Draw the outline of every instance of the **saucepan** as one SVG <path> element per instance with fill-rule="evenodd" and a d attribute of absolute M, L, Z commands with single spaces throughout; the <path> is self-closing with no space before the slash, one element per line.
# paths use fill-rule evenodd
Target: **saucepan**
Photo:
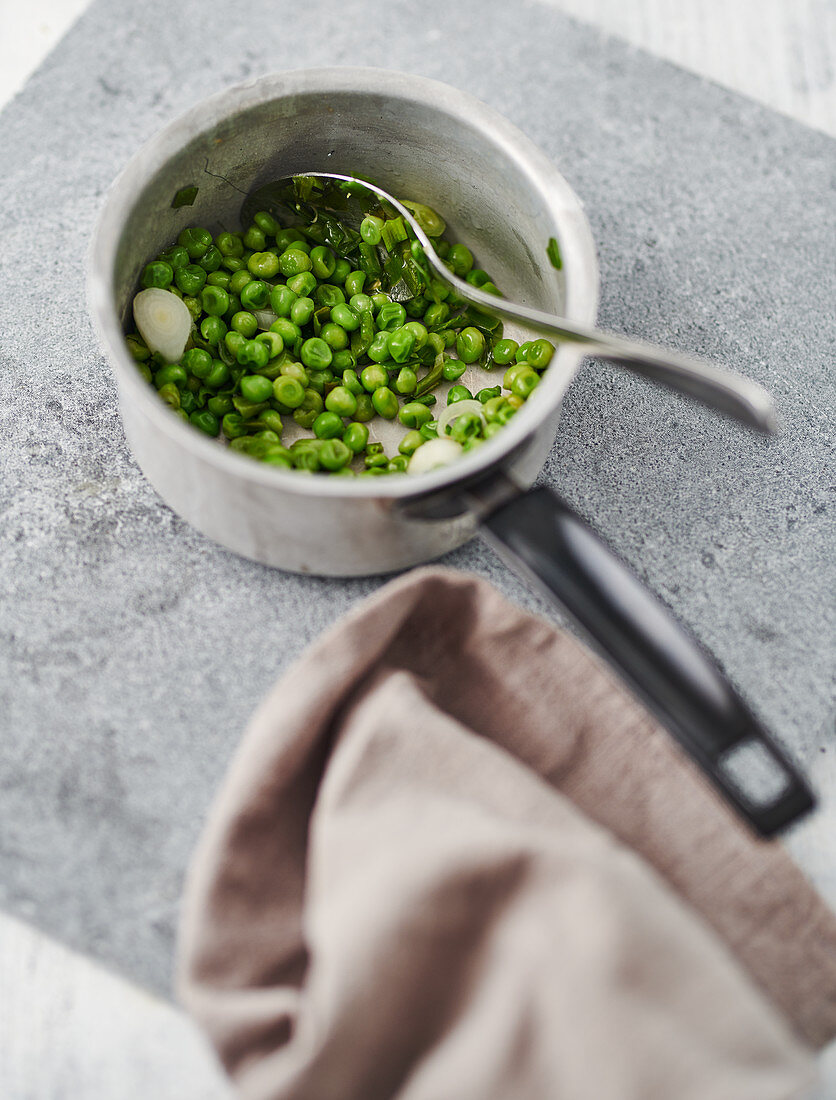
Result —
<path fill-rule="evenodd" d="M 138 373 L 123 339 L 141 267 L 192 224 L 237 230 L 243 200 L 255 189 L 297 172 L 316 171 L 366 175 L 399 197 L 416 199 L 442 212 L 456 239 L 468 245 L 509 298 L 589 326 L 595 321 L 599 280 L 592 235 L 580 202 L 556 168 L 520 131 L 486 105 L 447 85 L 401 73 L 370 69 L 338 68 L 279 73 L 229 89 L 199 104 L 157 134 L 130 162 L 108 195 L 91 247 L 88 300 L 102 346 L 115 371 L 126 438 L 140 467 L 166 503 L 201 531 L 241 555 L 286 570 L 336 577 L 392 572 L 436 558 L 478 534 L 565 610 L 757 832 L 769 836 L 809 810 L 814 803 L 806 782 L 702 649 L 569 507 L 547 488 L 530 489 L 555 439 L 562 398 L 584 354 L 580 346 L 563 342 L 535 392 L 502 431 L 449 466 L 422 474 L 350 479 L 313 475 L 268 466 L 225 448 L 172 415 Z M 560 270 L 545 261 L 546 242 L 559 241 Z"/>

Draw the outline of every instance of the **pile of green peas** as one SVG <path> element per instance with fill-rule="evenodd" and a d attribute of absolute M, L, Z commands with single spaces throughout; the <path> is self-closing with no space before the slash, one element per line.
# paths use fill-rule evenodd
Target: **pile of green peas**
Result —
<path fill-rule="evenodd" d="M 165 362 L 148 348 L 136 331 L 126 338 L 139 370 L 171 410 L 208 436 L 224 438 L 232 449 L 268 464 L 283 468 L 358 477 L 405 472 L 415 451 L 438 434 L 436 389 L 448 382 L 447 404 L 476 399 L 482 413 L 466 412 L 451 421 L 446 434 L 468 450 L 496 434 L 532 394 L 555 351 L 545 338 L 522 343 L 503 337 L 501 321 L 471 307 L 425 267 L 423 252 L 403 220 L 381 211 L 364 216 L 353 248 L 344 255 L 316 240 L 312 224 L 285 228 L 270 211 L 259 211 L 243 234 L 191 226 L 141 272 L 141 288 L 162 288 L 182 298 L 193 320 L 192 334 L 178 363 Z M 450 271 L 490 293 L 500 294 L 487 273 L 476 266 L 469 248 L 445 239 L 445 222 L 427 206 L 409 204 Z M 377 418 L 398 422 L 406 430 L 394 455 L 387 455 L 381 443 L 370 440 L 369 425 Z M 501 383 L 472 393 L 459 381 L 470 365 L 502 371 Z M 287 445 L 281 441 L 289 418 L 306 434 Z M 396 284 L 402 293 L 406 276 L 412 296 L 400 301 L 390 293 Z"/>

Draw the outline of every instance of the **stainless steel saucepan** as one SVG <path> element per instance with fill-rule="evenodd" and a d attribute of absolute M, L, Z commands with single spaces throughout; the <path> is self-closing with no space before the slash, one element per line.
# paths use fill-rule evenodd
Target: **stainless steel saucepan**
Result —
<path fill-rule="evenodd" d="M 562 398 L 584 354 L 582 346 L 563 342 L 534 394 L 499 434 L 452 465 L 425 474 L 352 479 L 309 476 L 264 465 L 224 448 L 173 416 L 138 374 L 123 339 L 140 270 L 188 224 L 237 230 L 242 202 L 256 188 L 300 171 L 362 173 L 400 197 L 416 199 L 442 211 L 451 229 L 515 301 L 565 318 L 578 326 L 593 326 L 598 298 L 598 271 L 588 222 L 571 188 L 541 152 L 505 119 L 465 93 L 433 81 L 383 70 L 340 68 L 281 73 L 230 89 L 203 102 L 160 132 L 131 160 L 107 198 L 91 248 L 89 301 L 101 343 L 116 373 L 127 439 L 142 470 L 168 504 L 201 531 L 239 554 L 285 570 L 335 576 L 385 573 L 435 558 L 480 532 L 511 565 L 553 596 L 757 831 L 769 836 L 811 808 L 813 800 L 807 784 L 722 676 L 712 661 L 554 492 L 530 488 L 555 438 Z M 558 238 L 563 263 L 560 271 L 543 262 L 549 237 Z M 475 369 L 461 380 L 471 388 L 496 384 L 495 375 Z M 191 206 L 174 202 L 187 188 L 198 188 Z"/>

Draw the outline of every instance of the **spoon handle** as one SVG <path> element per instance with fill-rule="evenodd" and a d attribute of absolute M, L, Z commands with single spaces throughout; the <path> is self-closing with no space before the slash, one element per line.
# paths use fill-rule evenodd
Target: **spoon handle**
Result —
<path fill-rule="evenodd" d="M 498 298 L 474 287 L 453 275 L 444 267 L 446 281 L 453 285 L 457 294 L 487 312 L 520 322 L 533 329 L 549 333 L 563 340 L 583 345 L 591 355 L 608 360 L 637 374 L 701 401 L 765 433 L 773 433 L 778 429 L 774 403 L 768 392 L 756 382 L 718 368 L 699 358 L 572 323 L 563 318 Z M 440 276 L 442 271 L 432 263 Z"/>

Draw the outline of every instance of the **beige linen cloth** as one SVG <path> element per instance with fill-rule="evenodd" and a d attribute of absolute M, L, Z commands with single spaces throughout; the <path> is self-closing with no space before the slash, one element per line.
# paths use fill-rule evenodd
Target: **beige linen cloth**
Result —
<path fill-rule="evenodd" d="M 778 844 L 754 841 L 650 716 L 573 639 L 507 603 L 489 584 L 456 571 L 420 569 L 385 586 L 318 641 L 282 678 L 256 714 L 218 797 L 190 871 L 181 932 L 178 991 L 214 1043 L 242 1098 L 265 1100 L 772 1100 L 804 1095 L 814 1067 L 813 1051 L 836 1033 L 836 921 Z"/>

